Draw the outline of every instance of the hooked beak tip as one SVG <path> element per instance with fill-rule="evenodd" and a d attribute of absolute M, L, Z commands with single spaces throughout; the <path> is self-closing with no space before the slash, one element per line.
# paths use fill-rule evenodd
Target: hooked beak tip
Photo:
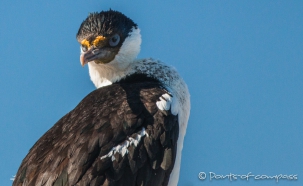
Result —
<path fill-rule="evenodd" d="M 84 54 L 81 54 L 80 57 L 80 62 L 82 67 L 86 66 L 85 65 L 86 63 L 87 65 L 87 63 L 84 57 Z"/>

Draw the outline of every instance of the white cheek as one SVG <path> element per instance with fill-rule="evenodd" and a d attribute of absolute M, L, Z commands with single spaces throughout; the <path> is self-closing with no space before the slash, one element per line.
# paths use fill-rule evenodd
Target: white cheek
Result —
<path fill-rule="evenodd" d="M 140 29 L 138 28 L 132 28 L 132 31 L 130 32 L 130 36 L 127 37 L 124 41 L 118 53 L 115 57 L 112 64 L 113 64 L 119 63 L 120 69 L 121 67 L 124 68 L 120 65 L 130 64 L 129 63 L 133 62 L 135 58 L 136 58 L 140 51 L 141 40 Z"/>

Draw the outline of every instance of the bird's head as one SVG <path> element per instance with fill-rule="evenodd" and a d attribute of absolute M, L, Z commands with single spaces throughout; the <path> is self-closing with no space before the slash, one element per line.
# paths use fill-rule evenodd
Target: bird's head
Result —
<path fill-rule="evenodd" d="M 124 68 L 128 66 L 136 57 L 140 51 L 141 39 L 140 31 L 136 24 L 130 19 L 123 14 L 116 11 L 111 10 L 107 11 L 103 11 L 99 13 L 91 13 L 82 23 L 77 34 L 77 39 L 81 46 L 81 51 L 80 60 L 82 67 L 89 62 L 94 63 L 97 65 L 101 64 L 105 64 L 112 65 L 119 68 Z"/>

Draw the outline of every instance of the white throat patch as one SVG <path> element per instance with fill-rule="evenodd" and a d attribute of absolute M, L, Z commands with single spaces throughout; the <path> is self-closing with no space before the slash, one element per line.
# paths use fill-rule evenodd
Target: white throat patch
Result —
<path fill-rule="evenodd" d="M 94 62 L 89 62 L 88 64 L 90 77 L 95 86 L 98 88 L 112 84 L 112 83 L 117 81 L 124 77 L 130 73 L 129 68 L 130 64 L 135 61 L 135 59 L 139 53 L 140 52 L 141 38 L 140 30 L 138 27 L 137 29 L 133 27 L 131 33 L 130 31 L 129 35 L 124 41 L 117 55 L 115 56 L 114 60 L 106 64 L 97 64 Z"/>

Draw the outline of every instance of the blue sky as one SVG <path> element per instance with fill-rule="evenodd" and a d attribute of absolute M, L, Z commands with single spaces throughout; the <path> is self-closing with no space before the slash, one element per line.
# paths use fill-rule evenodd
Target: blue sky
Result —
<path fill-rule="evenodd" d="M 192 109 L 183 151 L 179 186 L 218 185 L 302 185 L 303 167 L 303 34 L 303 1 L 281 1 L 277 0 L 259 1 L 184 1 L 159 1 L 99 1 L 95 0 L 81 1 L 60 1 L 44 2 L 31 0 L 29 1 L 0 1 L 0 8 L 0 54 L 1 58 L 0 79 L 0 150 L 0 186 L 11 185 L 10 177 L 15 174 L 22 160 L 32 145 L 58 120 L 77 105 L 94 87 L 89 79 L 87 66 L 82 68 L 79 61 L 79 46 L 76 41 L 75 36 L 81 23 L 90 12 L 112 9 L 121 11 L 136 22 L 141 29 L 143 43 L 139 58 L 152 57 L 176 67 L 187 83 L 191 94 Z M 281 180 L 277 183 L 273 180 L 255 180 L 251 178 L 247 181 L 239 179 L 235 181 L 209 179 L 209 171 L 220 175 L 237 174 L 241 175 L 249 173 L 272 176 L 281 174 L 286 175 L 298 174 L 298 181 Z M 205 172 L 208 177 L 203 181 L 198 179 L 198 172 Z"/>

